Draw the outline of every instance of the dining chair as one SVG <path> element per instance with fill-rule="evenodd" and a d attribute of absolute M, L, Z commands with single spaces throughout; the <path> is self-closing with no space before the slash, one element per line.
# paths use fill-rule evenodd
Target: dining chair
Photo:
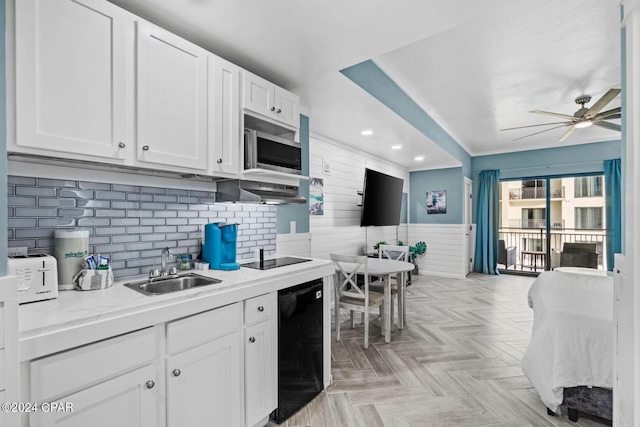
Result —
<path fill-rule="evenodd" d="M 369 276 L 367 268 L 367 256 L 353 256 L 330 253 L 330 257 L 334 264 L 335 268 L 334 278 L 335 300 L 335 305 L 334 309 L 335 313 L 336 341 L 340 341 L 340 308 L 350 309 L 351 327 L 354 328 L 354 312 L 358 312 L 363 313 L 364 333 L 364 348 L 367 349 L 369 341 L 369 321 L 371 308 L 379 306 L 384 325 L 385 318 L 385 314 L 383 306 L 384 295 L 369 291 Z M 359 276 L 362 277 L 363 283 L 359 286 Z"/>
<path fill-rule="evenodd" d="M 400 273 L 400 282 L 394 277 L 391 281 L 390 286 L 391 292 L 391 296 L 397 300 L 398 325 L 402 328 L 406 319 L 405 310 L 405 304 L 406 300 L 405 291 L 405 273 Z M 409 246 L 389 245 L 379 245 L 379 258 L 409 262 Z M 375 281 L 370 284 L 369 289 L 373 292 L 384 294 L 384 282 L 380 281 Z M 393 301 L 390 305 L 390 319 L 393 326 L 394 312 L 394 306 Z"/>

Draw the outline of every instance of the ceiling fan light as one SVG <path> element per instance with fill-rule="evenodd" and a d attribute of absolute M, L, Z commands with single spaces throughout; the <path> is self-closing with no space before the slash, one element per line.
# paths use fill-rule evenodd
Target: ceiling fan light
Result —
<path fill-rule="evenodd" d="M 580 129 L 590 127 L 593 123 L 592 121 L 588 120 L 584 121 L 582 121 L 575 124 L 574 127 Z"/>

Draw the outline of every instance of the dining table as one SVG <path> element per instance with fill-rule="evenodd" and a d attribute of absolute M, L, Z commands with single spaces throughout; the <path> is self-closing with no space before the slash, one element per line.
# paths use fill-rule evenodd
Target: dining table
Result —
<path fill-rule="evenodd" d="M 406 273 L 413 270 L 415 268 L 414 264 L 408 262 L 388 259 L 384 258 L 367 258 L 367 272 L 369 276 L 383 277 L 384 283 L 384 311 L 386 314 L 382 327 L 385 338 L 385 342 L 389 343 L 391 336 L 391 325 L 393 321 L 389 315 L 391 307 L 391 277 L 395 274 L 398 286 L 398 298 L 403 298 L 403 305 L 405 301 L 405 293 Z M 402 329 L 404 325 L 404 317 L 399 315 L 398 327 Z M 345 263 L 345 268 L 350 266 Z M 351 266 L 354 268 L 355 264 Z"/>

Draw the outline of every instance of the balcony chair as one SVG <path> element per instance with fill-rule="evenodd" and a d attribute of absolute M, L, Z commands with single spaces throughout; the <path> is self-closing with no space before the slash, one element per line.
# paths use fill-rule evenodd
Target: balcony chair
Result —
<path fill-rule="evenodd" d="M 560 267 L 570 266 L 573 267 L 580 267 L 597 269 L 598 265 L 598 260 L 597 243 L 587 243 L 565 242 L 563 245 L 562 251 L 560 255 Z"/>
<path fill-rule="evenodd" d="M 511 266 L 516 267 L 516 247 L 514 246 L 506 247 L 505 240 L 499 239 L 499 248 L 498 263 L 505 265 L 506 270 Z"/>
<path fill-rule="evenodd" d="M 398 324 L 401 329 L 406 319 L 405 310 L 405 304 L 406 300 L 405 291 L 405 273 L 401 273 L 400 282 L 401 286 L 397 283 L 397 278 L 392 278 L 390 286 L 392 300 L 390 312 L 390 319 L 393 325 L 394 313 L 394 308 L 393 299 L 397 299 Z M 393 260 L 409 262 L 409 246 L 385 245 L 379 245 L 379 258 L 383 258 Z M 369 284 L 370 291 L 382 294 L 384 293 L 384 281 L 376 281 Z"/>
<path fill-rule="evenodd" d="M 371 307 L 380 307 L 380 313 L 383 318 L 383 325 L 385 314 L 382 303 L 384 299 L 384 295 L 369 291 L 369 277 L 367 269 L 367 256 L 352 256 L 330 253 L 330 257 L 334 264 L 335 268 L 334 278 L 335 304 L 334 310 L 335 314 L 336 341 L 340 341 L 340 309 L 343 308 L 350 310 L 351 322 L 351 327 L 354 328 L 354 312 L 358 312 L 363 313 L 364 333 L 364 348 L 367 349 L 369 341 L 369 324 Z M 358 275 L 363 278 L 361 287 L 357 286 L 360 282 Z"/>

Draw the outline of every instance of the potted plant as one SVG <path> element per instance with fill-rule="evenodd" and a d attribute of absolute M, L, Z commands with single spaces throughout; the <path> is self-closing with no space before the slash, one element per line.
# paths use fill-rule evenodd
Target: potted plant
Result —
<path fill-rule="evenodd" d="M 389 244 L 385 241 L 378 241 L 373 247 L 375 252 L 378 253 L 380 245 L 385 245 Z"/>
<path fill-rule="evenodd" d="M 426 243 L 423 241 L 421 241 L 410 247 L 409 246 L 410 260 L 415 266 L 414 270 L 411 272 L 414 274 L 418 274 L 418 266 L 415 260 L 420 256 L 424 255 L 426 251 Z M 404 245 L 400 240 L 397 244 Z"/>

